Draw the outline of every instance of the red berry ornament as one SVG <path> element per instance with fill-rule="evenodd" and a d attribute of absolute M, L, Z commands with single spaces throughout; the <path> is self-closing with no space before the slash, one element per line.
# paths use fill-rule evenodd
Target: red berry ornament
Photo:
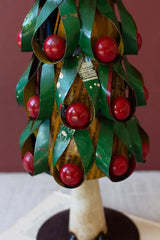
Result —
<path fill-rule="evenodd" d="M 21 44 L 22 34 L 22 30 L 20 30 L 17 35 L 17 43 L 20 48 L 21 48 Z"/>
<path fill-rule="evenodd" d="M 144 142 L 142 142 L 142 148 L 143 160 L 147 160 L 148 156 L 149 156 L 149 152 L 150 152 L 148 143 Z"/>
<path fill-rule="evenodd" d="M 47 38 L 44 43 L 44 51 L 47 57 L 48 57 L 53 60 L 59 60 L 64 56 L 65 52 L 65 42 L 62 38 L 57 35 L 51 35 L 48 37 Z"/>
<path fill-rule="evenodd" d="M 140 34 L 138 32 L 137 34 L 137 45 L 138 51 L 141 49 L 142 45 L 142 38 Z"/>
<path fill-rule="evenodd" d="M 125 98 L 121 96 L 116 98 L 115 98 L 112 104 L 112 112 L 115 118 L 120 121 L 123 121 L 127 119 L 131 112 L 131 107 L 129 101 Z"/>
<path fill-rule="evenodd" d="M 86 127 L 89 123 L 91 115 L 90 116 L 90 112 L 88 108 L 88 107 L 81 103 L 72 103 L 67 109 L 65 115 L 66 121 L 68 125 L 72 128 L 77 129 L 82 129 Z"/>
<path fill-rule="evenodd" d="M 104 62 L 106 63 L 114 61 L 114 60 L 116 57 L 118 53 L 118 46 L 114 39 L 110 37 L 106 36 L 105 36 L 101 38 L 96 42 L 94 49 L 95 56 L 102 62 Z"/>
<path fill-rule="evenodd" d="M 126 158 L 123 156 L 117 156 L 113 158 L 112 159 L 110 165 L 110 175 L 114 177 L 120 177 L 124 176 L 127 172 L 129 168 L 129 163 L 127 159 L 128 158 Z"/>
<path fill-rule="evenodd" d="M 30 118 L 31 116 L 34 120 L 35 119 L 37 118 L 39 114 L 40 102 L 40 98 L 38 96 L 34 96 L 30 98 L 27 103 L 27 108 Z"/>
<path fill-rule="evenodd" d="M 27 152 L 24 156 L 22 160 L 24 169 L 28 172 L 32 174 L 34 173 L 34 159 L 33 155 L 29 152 Z"/>
<path fill-rule="evenodd" d="M 144 84 L 143 86 L 144 92 L 146 103 L 148 101 L 149 95 L 148 90 L 145 86 Z"/>
<path fill-rule="evenodd" d="M 61 168 L 59 173 L 60 179 L 66 186 L 70 187 L 74 187 L 76 186 L 81 182 L 83 174 L 81 168 L 75 164 L 71 163 L 66 163 L 68 164 L 64 164 Z"/>

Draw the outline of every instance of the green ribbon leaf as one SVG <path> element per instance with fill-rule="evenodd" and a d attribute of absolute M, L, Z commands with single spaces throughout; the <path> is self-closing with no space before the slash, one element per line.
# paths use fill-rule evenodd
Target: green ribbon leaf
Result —
<path fill-rule="evenodd" d="M 137 32 L 135 23 L 133 19 L 123 4 L 121 0 L 115 0 L 115 1 L 117 4 L 119 10 L 121 21 L 122 32 L 122 36 L 124 44 L 124 54 L 137 54 Z"/>
<path fill-rule="evenodd" d="M 96 5 L 96 0 L 81 0 L 80 2 L 79 13 L 81 24 L 80 44 L 81 49 L 84 54 L 85 55 L 90 58 L 94 60 L 95 60 L 92 50 L 91 43 L 91 37 L 93 24 L 95 15 Z"/>
<path fill-rule="evenodd" d="M 29 122 L 26 128 L 21 135 L 19 145 L 20 143 L 20 148 L 21 150 L 23 146 L 26 141 L 29 137 L 39 126 L 42 122 L 43 121 L 29 121 Z"/>
<path fill-rule="evenodd" d="M 24 106 L 24 98 L 23 93 L 24 95 L 24 89 L 28 81 L 30 72 L 32 66 L 32 62 L 31 62 L 21 77 L 16 87 L 16 99 L 19 106 Z"/>
<path fill-rule="evenodd" d="M 53 61 L 46 56 L 42 48 L 39 44 L 37 40 L 37 35 L 38 31 L 41 27 L 43 24 L 54 11 L 57 7 L 58 7 L 63 24 L 65 32 L 66 38 L 66 50 L 63 58 L 67 58 L 72 55 L 78 44 L 79 37 L 80 31 L 80 24 L 76 7 L 74 1 L 75 0 L 64 0 L 66 1 L 60 0 L 47 0 L 45 4 L 43 6 L 37 19 L 37 21 L 33 38 L 32 43 L 33 50 L 36 56 L 43 62 L 49 64 L 54 64 L 62 60 L 62 59 L 61 59 L 57 61 Z M 72 27 L 72 33 L 71 35 L 70 31 Z"/>
<path fill-rule="evenodd" d="M 49 16 L 63 1 L 64 0 L 47 0 L 45 4 L 43 6 L 41 10 L 37 19 L 35 30 L 35 34 L 39 28 Z"/>
<path fill-rule="evenodd" d="M 63 24 L 66 36 L 66 50 L 64 58 L 67 58 L 71 56 L 76 48 L 78 44 L 80 33 L 80 23 L 78 13 L 75 5 L 74 0 L 66 0 L 62 2 L 62 3 L 59 7 L 60 15 L 62 19 Z"/>
<path fill-rule="evenodd" d="M 65 98 L 75 79 L 77 74 L 80 67 L 80 66 L 82 59 L 82 55 L 78 55 L 69 59 L 65 60 L 63 65 L 57 82 L 56 93 L 56 101 L 58 108 L 59 112 L 60 110 L 60 106 L 62 105 Z"/>
<path fill-rule="evenodd" d="M 55 91 L 54 71 L 54 65 L 42 64 L 42 68 L 40 86 L 40 109 L 39 114 L 37 120 L 43 119 L 49 119 L 51 116 L 53 108 Z"/>
<path fill-rule="evenodd" d="M 93 165 L 94 159 L 94 151 L 92 142 L 89 134 L 87 129 L 79 131 L 76 131 L 74 135 L 74 139 L 76 144 L 82 160 L 86 176 L 89 171 L 92 165 Z"/>
<path fill-rule="evenodd" d="M 22 32 L 22 45 L 21 49 L 22 51 L 26 51 L 27 52 L 32 51 L 32 44 L 31 44 L 37 20 L 38 15 L 38 11 L 40 2 L 40 0 L 37 0 L 33 6 L 33 7 L 29 12 L 26 17 L 23 23 Z"/>
<path fill-rule="evenodd" d="M 100 88 L 100 84 L 97 73 L 96 72 L 93 65 L 91 60 L 87 57 L 84 57 L 82 63 L 80 67 L 79 74 L 88 93 L 91 99 L 95 109 L 95 113 L 96 113 L 99 107 L 99 102 Z"/>
<path fill-rule="evenodd" d="M 146 103 L 144 91 L 143 84 L 138 77 L 137 73 L 136 73 L 135 69 L 128 61 L 126 57 L 122 58 L 124 59 L 124 63 L 128 77 L 128 81 L 130 85 L 133 89 L 135 92 L 137 100 L 137 106 L 142 106 L 146 105 Z"/>
<path fill-rule="evenodd" d="M 97 146 L 96 157 L 96 164 L 101 171 L 107 176 L 109 177 L 109 167 L 111 159 L 112 154 L 113 142 L 113 121 L 103 118 L 101 124 L 100 129 Z"/>
<path fill-rule="evenodd" d="M 111 119 L 113 120 L 112 116 L 111 116 L 109 107 L 110 107 L 107 102 L 107 95 L 110 94 L 107 90 L 107 88 L 109 80 L 109 74 L 110 66 L 108 65 L 99 65 L 98 73 L 101 86 L 101 98 L 100 107 L 103 114 L 106 118 Z"/>
<path fill-rule="evenodd" d="M 47 172 L 49 168 L 48 163 L 49 145 L 50 126 L 50 122 L 49 120 L 45 120 L 39 127 L 38 132 L 36 139 L 36 142 L 34 152 L 34 175 L 39 174 L 43 172 Z"/>
<path fill-rule="evenodd" d="M 136 159 L 137 162 L 143 162 L 142 155 L 142 149 L 140 137 L 138 130 L 137 124 L 136 123 L 133 116 L 133 118 L 132 118 L 126 122 L 126 126 L 124 123 L 115 122 L 114 125 L 114 129 L 115 133 L 122 141 L 134 155 Z"/>
<path fill-rule="evenodd" d="M 138 128 L 137 122 L 135 118 L 133 116 L 131 119 L 126 122 L 126 126 L 129 132 L 132 143 L 134 147 L 134 154 L 136 158 L 136 161 L 142 163 L 143 163 L 142 146 L 142 144 Z"/>
<path fill-rule="evenodd" d="M 75 130 L 69 128 L 62 124 L 60 129 L 54 146 L 53 153 L 53 167 L 55 166 L 58 160 L 63 153 L 67 147 L 73 136 L 75 132 Z"/>
<path fill-rule="evenodd" d="M 118 21 L 113 9 L 109 3 L 108 0 L 97 0 L 97 7 L 99 11 L 113 23 L 117 29 L 119 33 L 121 32 L 120 29 Z"/>

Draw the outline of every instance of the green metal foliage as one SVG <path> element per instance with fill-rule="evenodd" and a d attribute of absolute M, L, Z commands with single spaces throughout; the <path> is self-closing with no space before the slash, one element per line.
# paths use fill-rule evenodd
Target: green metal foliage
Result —
<path fill-rule="evenodd" d="M 102 119 L 99 135 L 97 146 L 96 157 L 96 163 L 98 167 L 105 175 L 109 177 L 109 168 L 112 155 L 113 143 L 113 130 L 114 122 L 110 120 L 108 120 L 104 118 L 105 119 Z"/>
<path fill-rule="evenodd" d="M 121 20 L 122 35 L 124 44 L 124 54 L 137 54 L 138 51 L 137 46 L 137 30 L 136 25 L 132 17 L 125 7 L 121 0 L 115 0 L 116 5 L 117 4 Z"/>
<path fill-rule="evenodd" d="M 53 153 L 53 166 L 54 168 L 58 160 L 62 155 L 68 146 L 72 138 L 74 138 L 76 144 L 79 152 L 80 154 L 84 169 L 86 176 L 93 163 L 94 159 L 94 151 L 91 139 L 87 129 L 79 131 L 77 131 L 73 129 L 71 129 L 62 124 L 60 129 L 54 146 Z"/>
<path fill-rule="evenodd" d="M 22 29 L 22 51 L 34 51 L 33 57 L 30 64 L 18 82 L 16 90 L 16 96 L 18 105 L 26 107 L 28 99 L 35 95 L 35 86 L 37 79 L 37 75 L 39 75 L 40 81 L 39 98 L 40 96 L 40 109 L 38 118 L 34 121 L 30 120 L 20 139 L 20 147 L 22 151 L 22 156 L 29 150 L 33 148 L 34 160 L 34 174 L 38 174 L 42 172 L 48 172 L 48 158 L 50 131 L 50 117 L 51 117 L 55 100 L 60 114 L 63 103 L 77 76 L 80 76 L 94 107 L 94 111 L 95 116 L 101 115 L 100 129 L 96 151 L 94 150 L 91 138 L 88 129 L 82 130 L 75 130 L 67 127 L 62 122 L 57 136 L 53 150 L 53 167 L 54 167 L 73 139 L 80 154 L 85 175 L 89 172 L 95 159 L 97 167 L 109 178 L 109 167 L 112 156 L 114 136 L 115 135 L 126 145 L 129 150 L 129 157 L 133 155 L 137 162 L 143 162 L 142 149 L 142 140 L 149 143 L 148 135 L 144 131 L 139 125 L 136 118 L 132 116 L 125 122 L 118 122 L 113 118 L 110 107 L 110 99 L 113 71 L 117 74 L 133 92 L 134 98 L 133 105 L 141 106 L 146 104 L 145 99 L 142 77 L 138 70 L 131 65 L 124 54 L 137 54 L 137 30 L 133 19 L 121 1 L 122 0 L 113 0 L 117 6 L 119 11 L 121 22 L 118 22 L 115 12 L 108 0 L 80 0 L 79 13 L 73 0 L 46 0 L 42 6 L 41 0 L 36 0 L 32 8 L 27 15 L 24 21 Z M 91 43 L 93 25 L 95 17 L 96 9 L 112 23 L 119 35 L 119 55 L 113 63 L 106 64 L 100 63 L 96 71 L 93 63 L 95 59 Z M 57 62 L 52 61 L 44 54 L 43 47 L 44 38 L 54 33 L 55 23 L 51 21 L 51 17 L 57 18 L 59 12 L 64 29 L 66 41 L 66 51 L 62 60 L 62 65 L 56 86 L 55 85 L 55 68 L 54 66 Z M 35 134 L 35 142 L 33 147 L 32 145 L 31 136 Z M 49 33 L 47 29 L 46 26 L 49 26 Z"/>
<path fill-rule="evenodd" d="M 31 63 L 25 72 L 22 76 L 18 84 L 17 85 L 16 94 L 19 105 L 24 105 L 26 109 L 26 113 L 27 111 L 27 103 L 28 101 L 31 97 L 36 95 L 35 90 L 37 82 L 38 74 L 39 72 L 40 78 L 40 82 L 38 87 L 40 88 L 40 108 L 38 118 L 35 120 L 42 120 L 49 119 L 51 115 L 53 107 L 55 91 L 54 70 L 54 66 L 52 65 L 44 64 L 39 62 L 35 56 L 34 56 L 31 62 Z"/>
<path fill-rule="evenodd" d="M 51 116 L 53 108 L 55 92 L 55 88 L 54 73 L 54 65 L 42 64 L 41 78 L 40 85 L 40 107 L 39 114 L 37 120 L 44 119 L 49 119 Z"/>
<path fill-rule="evenodd" d="M 60 106 L 62 105 L 65 98 L 75 79 L 81 64 L 82 60 L 82 54 L 80 55 L 78 55 L 64 61 L 57 83 L 56 92 L 56 100 L 58 108 L 59 112 L 60 110 Z"/>
<path fill-rule="evenodd" d="M 32 43 L 32 47 L 35 54 L 42 62 L 49 64 L 54 64 L 57 62 L 51 60 L 47 57 L 43 51 L 42 47 L 39 43 L 37 37 L 38 33 L 45 22 L 51 14 L 58 14 L 53 12 L 58 8 L 63 24 L 65 32 L 66 40 L 66 49 L 65 54 L 63 58 L 67 58 L 71 56 L 76 48 L 78 43 L 80 31 L 80 24 L 77 11 L 75 4 L 73 0 L 64 0 L 66 1 L 60 0 L 62 1 L 55 0 L 51 1 L 47 0 L 43 6 L 37 18 L 37 20 L 33 36 Z M 71 25 L 72 27 L 72 34 L 70 34 L 71 32 Z M 60 61 L 62 60 L 61 58 Z"/>
<path fill-rule="evenodd" d="M 88 130 L 84 130 L 78 131 L 69 128 L 63 124 L 62 123 L 53 151 L 53 166 L 55 166 L 58 160 L 66 149 L 70 142 L 73 137 L 74 139 L 76 144 L 82 160 L 85 172 L 87 174 L 94 161 L 94 153 L 93 146 Z M 83 58 L 82 54 L 78 55 L 77 55 L 71 59 L 64 61 L 57 83 L 56 94 L 56 100 L 59 111 L 60 113 L 60 106 L 62 106 L 67 93 L 72 86 L 73 83 L 78 73 L 79 73 L 81 77 L 81 73 L 79 71 L 82 64 L 86 62 L 87 60 L 90 64 L 92 60 Z M 95 85 L 99 84 L 99 82 L 98 78 L 93 75 L 87 80 L 84 78 L 84 75 L 82 75 L 82 80 L 88 92 L 89 96 L 91 96 L 94 105 L 96 110 L 98 110 L 97 103 L 98 103 L 99 91 L 99 87 L 93 88 L 94 83 Z M 91 94 L 91 87 L 93 91 L 93 94 Z"/>
<path fill-rule="evenodd" d="M 64 58 L 68 58 L 72 55 L 78 44 L 79 37 L 80 31 L 80 24 L 76 7 L 73 0 L 52 0 L 54 1 L 47 0 L 41 8 L 40 4 L 41 0 L 37 0 L 32 8 L 27 15 L 23 23 L 22 32 L 22 46 L 21 51 L 34 51 L 35 55 L 43 62 L 49 64 L 53 64 L 55 63 L 48 58 L 43 51 L 42 47 L 39 42 L 38 38 L 44 38 L 44 35 L 40 33 L 45 29 L 47 32 L 45 25 L 50 24 L 54 24 L 49 22 L 50 15 L 55 15 L 55 20 L 58 13 L 54 10 L 59 10 L 65 32 L 66 38 L 66 49 L 65 53 Z M 49 26 L 52 30 L 50 30 L 50 34 L 53 34 L 52 29 L 52 26 Z M 71 27 L 72 25 L 72 34 L 70 34 Z"/>
<path fill-rule="evenodd" d="M 31 69 L 32 62 L 31 62 L 21 77 L 16 87 L 16 96 L 17 104 L 20 106 L 24 106 L 24 98 L 23 100 L 24 89 L 27 83 L 29 78 L 29 74 Z"/>
<path fill-rule="evenodd" d="M 33 36 L 34 33 L 37 20 L 39 7 L 40 3 L 40 0 L 37 0 L 30 11 L 29 12 L 25 18 L 23 23 L 22 30 L 22 45 L 21 50 L 24 51 L 28 52 L 32 52 L 32 44 L 31 44 Z"/>
<path fill-rule="evenodd" d="M 21 135 L 19 145 L 20 143 L 20 148 L 22 149 L 24 144 L 31 134 L 38 128 L 42 121 L 29 121 L 29 122 L 26 128 Z"/>
<path fill-rule="evenodd" d="M 32 151 L 34 158 L 34 175 L 36 175 L 43 172 L 48 172 L 49 169 L 48 164 L 49 141 L 50 127 L 50 121 L 48 120 L 45 121 L 29 121 L 29 122 L 26 128 L 22 134 L 20 138 L 20 147 L 22 151 L 22 157 L 26 154 L 24 153 L 30 152 L 32 148 L 33 149 Z M 31 138 L 35 131 L 36 131 L 35 138 L 35 142 L 34 144 Z"/>
<path fill-rule="evenodd" d="M 104 65 L 100 64 L 99 67 L 98 73 L 101 86 L 101 93 L 100 97 L 101 101 L 101 109 L 103 116 L 104 116 L 109 119 L 114 119 L 112 115 L 110 103 L 111 91 L 112 80 L 113 76 L 113 72 L 116 72 L 118 76 L 122 78 L 125 82 L 126 85 L 131 89 L 134 94 L 132 97 L 131 101 L 132 105 L 132 114 L 133 114 L 136 108 L 136 104 L 137 106 L 146 105 L 145 98 L 143 84 L 141 80 L 140 80 L 135 68 L 134 69 L 132 65 L 130 65 L 126 57 L 124 57 L 123 60 L 119 60 L 110 64 L 111 65 Z M 125 71 L 122 66 L 122 62 L 124 59 L 124 61 Z"/>
<path fill-rule="evenodd" d="M 110 177 L 109 172 L 110 163 L 112 155 L 113 143 L 113 138 L 114 134 L 126 145 L 129 151 L 129 157 L 130 159 L 132 155 L 136 158 L 136 162 L 142 163 L 144 162 L 142 152 L 142 138 L 141 139 L 142 131 L 144 136 L 145 134 L 145 139 L 143 139 L 145 142 L 149 143 L 149 139 L 148 136 L 145 131 L 141 128 L 141 132 L 139 129 L 139 125 L 137 119 L 133 116 L 130 120 L 125 123 L 121 123 L 113 121 L 103 118 L 101 122 L 101 124 L 98 141 L 97 145 L 96 158 L 96 163 L 98 167 L 106 176 Z"/>
<path fill-rule="evenodd" d="M 81 27 L 80 44 L 82 51 L 86 56 L 93 60 L 95 60 L 95 59 L 91 44 L 91 38 L 93 25 L 96 11 L 96 8 L 108 19 L 112 22 L 113 25 L 117 30 L 121 38 L 121 36 L 120 27 L 113 9 L 110 5 L 108 1 L 104 0 L 103 1 L 97 0 L 89 1 L 81 0 L 80 4 L 79 13 L 81 21 Z"/>
<path fill-rule="evenodd" d="M 45 120 L 39 127 L 37 135 L 36 140 L 34 151 L 34 173 L 35 175 L 43 172 L 47 172 L 49 171 L 48 160 L 49 148 L 49 144 L 50 126 L 50 122 L 49 120 Z"/>

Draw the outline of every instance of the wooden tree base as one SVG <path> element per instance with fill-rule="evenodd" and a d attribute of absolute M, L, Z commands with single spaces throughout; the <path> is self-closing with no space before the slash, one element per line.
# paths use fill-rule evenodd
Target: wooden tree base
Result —
<path fill-rule="evenodd" d="M 105 208 L 105 216 L 107 220 L 108 231 L 107 235 L 100 234 L 100 236 L 97 236 L 96 240 L 139 240 L 139 233 L 137 228 L 133 222 L 126 216 L 119 212 L 111 209 Z M 40 229 L 37 236 L 37 240 L 77 240 L 75 236 L 72 234 L 68 232 L 69 214 L 69 210 L 58 213 L 54 216 L 45 222 Z"/>

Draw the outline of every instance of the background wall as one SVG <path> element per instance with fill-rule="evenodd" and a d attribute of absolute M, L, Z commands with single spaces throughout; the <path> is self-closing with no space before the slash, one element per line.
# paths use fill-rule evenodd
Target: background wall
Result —
<path fill-rule="evenodd" d="M 16 43 L 16 36 L 26 15 L 32 6 L 34 1 L 32 0 L 6 0 L 0 2 L 0 28 L 1 32 L 0 43 L 0 119 L 0 171 L 23 171 L 19 147 L 19 138 L 27 123 L 27 118 L 24 109 L 17 106 L 16 102 L 15 93 L 16 84 L 30 61 L 31 53 L 21 53 Z M 159 71 L 160 70 L 159 63 L 160 50 L 159 11 L 160 2 L 155 0 L 153 5 L 147 4 L 145 0 L 136 0 L 132 1 L 124 0 L 124 3 L 134 18 L 138 26 L 138 30 L 141 34 L 143 38 L 143 46 L 138 56 L 131 56 L 130 59 L 133 64 L 142 72 L 145 82 L 150 94 L 147 108 L 142 107 L 137 110 L 137 114 L 143 127 L 147 130 L 150 136 L 151 146 L 150 158 L 145 165 L 139 165 L 137 169 L 160 169 L 159 148 L 159 141 L 160 129 L 159 125 L 160 121 L 160 115 L 159 98 L 160 94 Z"/>

